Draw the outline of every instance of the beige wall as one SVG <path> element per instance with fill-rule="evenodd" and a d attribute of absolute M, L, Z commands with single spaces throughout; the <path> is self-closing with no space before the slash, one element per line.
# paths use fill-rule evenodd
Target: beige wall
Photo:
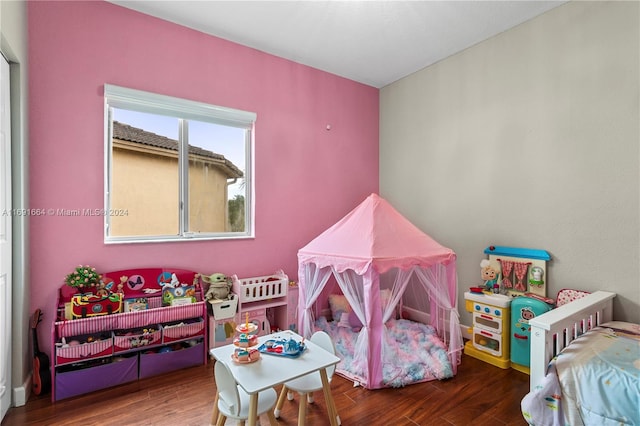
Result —
<path fill-rule="evenodd" d="M 114 141 L 112 181 L 112 209 L 126 212 L 126 215 L 111 215 L 111 236 L 156 235 L 174 235 L 178 233 L 179 227 L 178 190 L 178 161 L 176 152 L 165 152 L 158 150 L 152 152 L 129 149 Z M 199 161 L 190 161 L 189 183 L 190 187 L 189 230 L 195 232 L 225 232 L 227 228 L 227 178 L 218 167 Z"/>
<path fill-rule="evenodd" d="M 227 176 L 223 173 L 219 167 L 196 160 L 190 160 L 190 177 L 189 175 L 190 194 L 189 201 L 190 207 L 189 211 L 190 221 L 189 227 L 192 232 L 226 232 L 230 231 L 228 223 L 228 193 Z"/>
<path fill-rule="evenodd" d="M 639 99 L 639 2 L 590 2 L 572 1 L 521 25 L 381 89 L 380 192 L 421 229 L 458 253 L 459 303 L 463 324 L 471 324 L 470 315 L 464 312 L 463 291 L 480 282 L 480 266 L 485 246 L 500 245 L 545 249 L 553 256 L 548 271 L 550 297 L 562 288 L 605 289 L 617 292 L 614 318 L 640 322 Z"/>

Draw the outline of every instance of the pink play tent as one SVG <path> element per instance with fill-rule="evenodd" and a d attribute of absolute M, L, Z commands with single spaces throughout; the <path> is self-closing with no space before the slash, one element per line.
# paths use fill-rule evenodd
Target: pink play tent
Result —
<path fill-rule="evenodd" d="M 396 307 L 407 302 L 403 295 L 410 294 L 412 302 L 421 298 L 415 295 L 422 295 L 428 306 L 430 324 L 435 328 L 448 348 L 448 356 L 455 374 L 463 347 L 457 305 L 456 254 L 450 249 L 442 246 L 411 223 L 392 207 L 388 202 L 376 194 L 371 194 L 368 198 L 339 221 L 298 251 L 299 273 L 299 284 L 298 323 L 302 334 L 309 338 L 313 331 L 315 318 L 314 305 L 332 277 L 348 301 L 352 310 L 362 325 L 355 347 L 355 360 L 366 365 L 366 377 L 359 377 L 357 381 L 368 389 L 382 388 L 382 363 L 393 362 L 393 354 L 385 352 L 385 324 L 397 311 Z M 391 290 L 389 301 L 382 302 L 381 287 Z"/>

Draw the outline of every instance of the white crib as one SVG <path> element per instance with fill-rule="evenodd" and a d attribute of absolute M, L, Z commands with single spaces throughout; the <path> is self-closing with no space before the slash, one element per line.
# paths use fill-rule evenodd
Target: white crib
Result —
<path fill-rule="evenodd" d="M 575 339 L 584 332 L 605 322 L 612 320 L 613 300 L 617 294 L 605 291 L 598 291 L 531 319 L 529 323 L 531 327 L 530 391 L 532 391 L 545 375 L 550 360 Z"/>

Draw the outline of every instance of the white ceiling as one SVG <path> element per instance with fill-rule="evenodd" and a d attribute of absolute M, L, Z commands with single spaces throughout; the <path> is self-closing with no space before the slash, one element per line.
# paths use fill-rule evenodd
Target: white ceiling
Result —
<path fill-rule="evenodd" d="M 378 88 L 382 87 L 473 45 L 520 24 L 566 2 L 564 1 L 400 1 L 319 1 L 315 0 L 283 1 L 223 1 L 111 0 L 116 4 L 300 63 Z"/>

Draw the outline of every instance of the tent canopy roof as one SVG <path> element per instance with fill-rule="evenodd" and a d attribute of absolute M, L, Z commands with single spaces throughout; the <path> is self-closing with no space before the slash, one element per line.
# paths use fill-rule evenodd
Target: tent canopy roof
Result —
<path fill-rule="evenodd" d="M 298 256 L 300 263 L 313 263 L 320 267 L 333 266 L 340 272 L 350 268 L 362 275 L 369 267 L 382 274 L 392 268 L 407 269 L 414 266 L 429 267 L 438 263 L 446 264 L 455 259 L 455 254 L 452 250 L 441 245 L 406 219 L 385 200 L 376 194 L 371 194 L 362 203 L 300 250 Z"/>

